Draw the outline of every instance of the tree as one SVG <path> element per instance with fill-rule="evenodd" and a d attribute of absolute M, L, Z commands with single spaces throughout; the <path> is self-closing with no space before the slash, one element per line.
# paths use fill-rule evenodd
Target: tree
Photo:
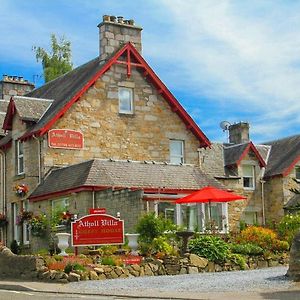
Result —
<path fill-rule="evenodd" d="M 60 37 L 58 42 L 55 34 L 51 34 L 51 52 L 48 53 L 44 48 L 40 47 L 33 46 L 33 50 L 35 53 L 37 61 L 41 61 L 42 63 L 43 70 L 45 82 L 48 82 L 72 70 L 73 66 L 71 59 L 71 45 L 70 41 L 67 41 L 64 37 Z"/>

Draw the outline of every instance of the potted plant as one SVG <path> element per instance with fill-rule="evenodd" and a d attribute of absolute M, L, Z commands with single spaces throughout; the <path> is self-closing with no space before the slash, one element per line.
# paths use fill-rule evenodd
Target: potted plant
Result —
<path fill-rule="evenodd" d="M 8 223 L 6 215 L 5 215 L 1 213 L 0 214 L 0 227 L 5 227 Z"/>
<path fill-rule="evenodd" d="M 33 213 L 32 211 L 28 211 L 22 210 L 20 214 L 17 217 L 17 224 L 22 224 L 27 221 L 30 221 L 33 217 Z"/>
<path fill-rule="evenodd" d="M 27 185 L 23 183 L 24 184 L 17 184 L 14 189 L 15 189 L 16 193 L 18 197 L 23 197 L 28 193 L 29 189 Z"/>
<path fill-rule="evenodd" d="M 29 222 L 31 233 L 34 236 L 42 236 L 46 233 L 47 227 L 47 219 L 46 215 L 44 215 L 40 214 L 42 215 L 33 216 L 29 221 Z"/>

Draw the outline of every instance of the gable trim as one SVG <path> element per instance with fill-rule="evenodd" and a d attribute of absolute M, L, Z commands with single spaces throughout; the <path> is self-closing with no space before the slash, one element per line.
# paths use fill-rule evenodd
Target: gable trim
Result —
<path fill-rule="evenodd" d="M 297 156 L 299 157 L 296 157 L 290 165 L 290 166 L 285 169 L 282 174 L 285 177 L 290 173 L 295 166 L 300 160 L 300 155 Z"/>
<path fill-rule="evenodd" d="M 249 152 L 251 150 L 253 151 L 259 162 L 260 167 L 266 167 L 266 163 L 265 162 L 259 153 L 257 149 L 252 142 L 249 142 L 248 146 L 246 148 L 243 152 L 236 164 L 237 164 L 238 167 L 240 165 L 242 161 Z"/>
<path fill-rule="evenodd" d="M 92 79 L 87 82 L 81 90 L 77 92 L 65 106 L 60 109 L 58 113 L 40 129 L 34 132 L 29 132 L 23 135 L 20 139 L 25 140 L 34 135 L 43 135 L 54 125 L 56 121 L 64 115 L 69 109 L 97 80 L 115 64 L 127 64 L 127 75 L 131 76 L 131 66 L 144 69 L 145 70 L 143 75 L 151 81 L 154 86 L 169 104 L 171 108 L 182 120 L 185 124 L 188 130 L 192 132 L 200 142 L 200 147 L 210 147 L 211 143 L 198 126 L 181 105 L 178 101 L 163 83 L 143 58 L 131 43 L 129 42 L 114 55 L 95 75 Z M 127 56 L 125 61 L 117 61 L 125 52 Z M 131 54 L 137 62 L 137 63 L 130 62 Z"/>
<path fill-rule="evenodd" d="M 7 112 L 3 123 L 3 127 L 2 127 L 4 131 L 12 130 L 12 123 L 13 117 L 16 111 L 17 111 L 15 103 L 13 97 L 11 97 L 7 110 Z"/>

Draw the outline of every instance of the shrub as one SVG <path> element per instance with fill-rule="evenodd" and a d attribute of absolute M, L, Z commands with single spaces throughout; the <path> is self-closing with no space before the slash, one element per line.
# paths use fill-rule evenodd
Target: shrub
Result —
<path fill-rule="evenodd" d="M 286 243 L 281 243 L 283 242 L 279 240 L 275 231 L 267 228 L 253 226 L 249 226 L 240 233 L 240 234 L 236 239 L 237 242 L 241 244 L 245 244 L 250 243 L 258 246 L 265 250 L 276 251 L 283 251 L 287 250 L 286 247 Z"/>
<path fill-rule="evenodd" d="M 69 263 L 71 262 L 67 263 L 64 269 L 64 270 L 65 273 L 69 273 L 75 271 L 86 271 L 86 268 L 82 265 L 81 264 L 74 262 L 76 263 Z"/>
<path fill-rule="evenodd" d="M 224 242 L 221 238 L 214 236 L 202 236 L 195 239 L 190 240 L 189 245 L 190 252 L 206 258 L 210 261 L 218 263 L 221 263 L 225 261 L 228 256 L 229 252 L 229 248 L 228 244 Z"/>
<path fill-rule="evenodd" d="M 21 253 L 21 247 L 16 240 L 13 240 L 11 243 L 10 248 L 13 253 L 18 255 L 19 254 Z"/>
<path fill-rule="evenodd" d="M 297 215 L 287 215 L 283 217 L 278 225 L 277 230 L 280 237 L 289 243 L 289 245 L 291 245 L 295 234 L 300 228 L 300 214 L 295 214 Z"/>
<path fill-rule="evenodd" d="M 229 244 L 230 250 L 234 253 L 236 253 L 246 255 L 259 255 L 263 254 L 264 250 L 259 246 L 254 244 L 248 243 L 243 244 L 239 244 L 231 243 L 233 244 Z"/>
<path fill-rule="evenodd" d="M 234 253 L 230 253 L 227 258 L 230 262 L 234 263 L 234 264 L 239 266 L 241 270 L 245 270 L 246 268 L 246 261 L 244 257 L 242 255 Z"/>

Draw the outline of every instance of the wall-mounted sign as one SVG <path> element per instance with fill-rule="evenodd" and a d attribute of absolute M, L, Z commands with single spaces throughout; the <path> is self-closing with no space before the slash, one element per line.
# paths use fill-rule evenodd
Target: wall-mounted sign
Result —
<path fill-rule="evenodd" d="M 65 129 L 53 129 L 48 131 L 48 141 L 49 147 L 54 148 L 75 149 L 82 149 L 83 147 L 83 135 L 81 132 L 73 130 Z"/>
<path fill-rule="evenodd" d="M 106 214 L 106 208 L 90 208 L 89 211 L 90 214 Z"/>
<path fill-rule="evenodd" d="M 93 214 L 82 217 L 71 224 L 71 238 L 73 246 L 86 246 L 99 245 L 120 244 L 124 244 L 124 221 L 109 215 L 103 214 Z"/>

